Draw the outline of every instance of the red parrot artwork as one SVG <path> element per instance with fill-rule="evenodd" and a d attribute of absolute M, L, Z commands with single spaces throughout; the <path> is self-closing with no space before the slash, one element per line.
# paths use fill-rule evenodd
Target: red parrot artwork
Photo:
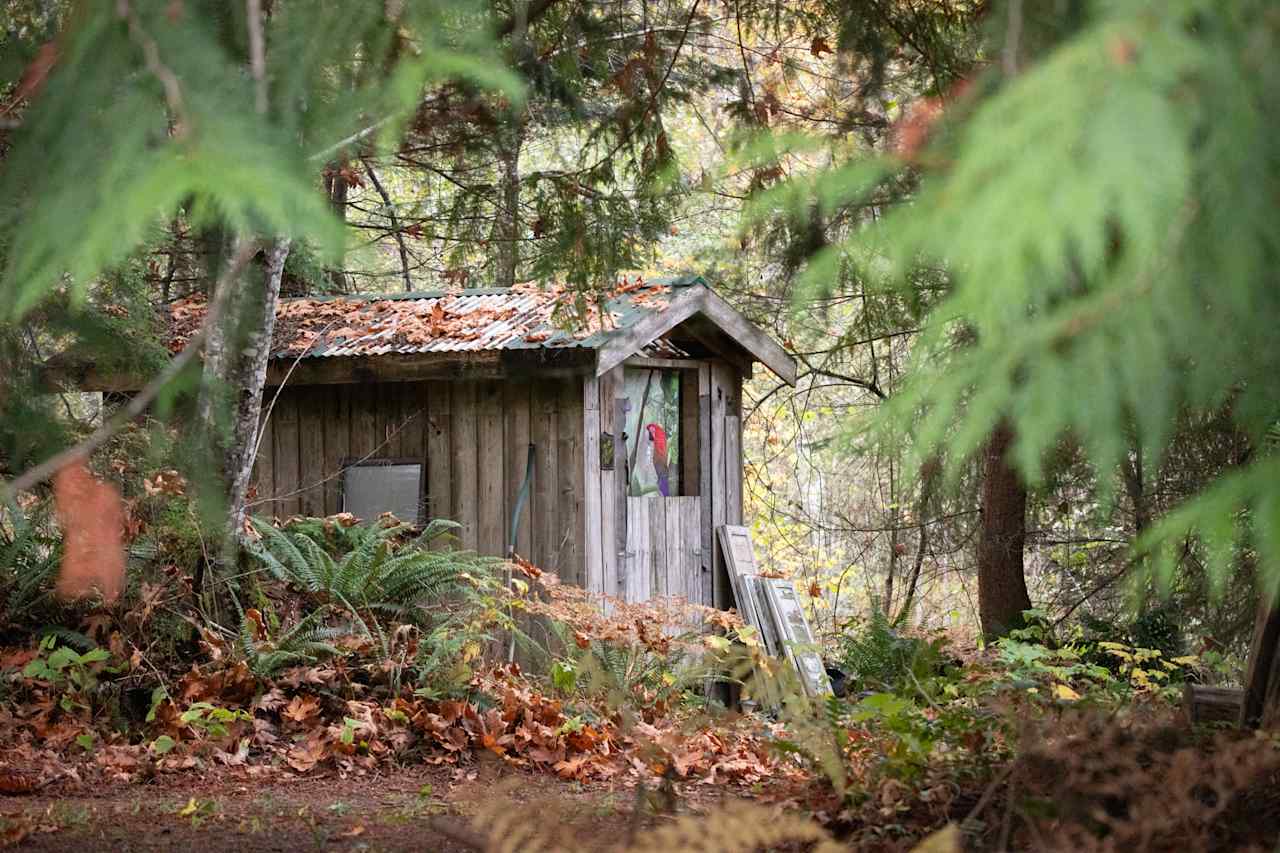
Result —
<path fill-rule="evenodd" d="M 646 428 L 650 441 L 652 457 L 659 493 L 664 497 L 669 497 L 670 486 L 668 457 L 667 436 L 665 430 L 659 425 L 655 423 L 649 423 Z"/>

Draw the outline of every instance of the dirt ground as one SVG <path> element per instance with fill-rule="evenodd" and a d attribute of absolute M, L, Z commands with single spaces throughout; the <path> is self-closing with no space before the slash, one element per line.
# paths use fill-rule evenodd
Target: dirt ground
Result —
<path fill-rule="evenodd" d="M 635 821 L 637 798 L 634 789 L 590 789 L 543 775 L 466 771 L 418 766 L 374 776 L 340 778 L 335 775 L 281 779 L 222 776 L 216 779 L 162 778 L 143 784 L 123 784 L 94 790 L 79 786 L 51 786 L 35 795 L 0 797 L 0 843 L 14 849 L 37 851 L 138 851 L 185 850 L 257 853 L 268 851 L 444 851 L 451 853 L 475 850 L 487 822 L 485 811 L 500 801 L 528 811 L 532 820 L 546 820 L 553 810 L 582 850 L 614 850 L 642 821 Z"/>

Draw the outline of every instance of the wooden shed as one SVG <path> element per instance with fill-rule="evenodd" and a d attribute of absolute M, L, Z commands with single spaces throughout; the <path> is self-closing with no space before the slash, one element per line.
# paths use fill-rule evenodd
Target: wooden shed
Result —
<path fill-rule="evenodd" d="M 454 519 L 462 546 L 487 554 L 504 555 L 513 538 L 516 552 L 568 582 L 634 602 L 669 595 L 726 607 L 732 596 L 713 535 L 717 525 L 741 522 L 742 510 L 741 384 L 756 361 L 794 384 L 795 364 L 779 344 L 750 323 L 697 276 L 677 279 L 625 282 L 587 313 L 568 311 L 564 292 L 534 287 L 281 300 L 269 369 L 251 512 L 264 515 L 324 515 L 347 511 L 366 518 L 388 510 L 407 520 Z M 517 516 L 517 499 L 530 467 L 528 498 Z M 200 312 L 188 310 L 187 323 L 198 323 Z"/>

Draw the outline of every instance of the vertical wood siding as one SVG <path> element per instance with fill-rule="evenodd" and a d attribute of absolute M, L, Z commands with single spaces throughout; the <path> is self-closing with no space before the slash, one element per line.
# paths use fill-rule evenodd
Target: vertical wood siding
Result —
<path fill-rule="evenodd" d="M 258 503 L 252 509 L 258 515 L 332 514 L 341 510 L 341 471 L 344 463 L 364 458 L 412 458 L 422 460 L 426 480 L 424 518 L 449 518 L 463 524 L 457 543 L 490 555 L 505 556 L 517 491 L 524 477 L 528 444 L 535 444 L 535 476 L 517 539 L 517 552 L 569 582 L 581 584 L 587 579 L 586 555 L 600 552 L 599 545 L 587 546 L 587 467 L 584 421 L 588 411 L 582 378 L 559 379 L 473 382 L 408 382 L 286 387 L 280 394 L 265 428 L 255 471 Z M 596 519 L 593 535 L 599 535 L 601 521 Z"/>
<path fill-rule="evenodd" d="M 473 382 L 406 382 L 285 388 L 265 426 L 255 474 L 259 501 L 253 510 L 260 515 L 329 514 L 340 511 L 342 463 L 361 458 L 421 458 L 426 479 L 424 518 L 450 518 L 462 524 L 458 543 L 490 555 L 505 555 L 517 493 L 524 476 L 528 444 L 535 445 L 535 476 L 516 540 L 517 551 L 540 567 L 595 592 L 635 601 L 654 595 L 672 595 L 719 606 L 732 604 L 725 569 L 711 535 L 715 525 L 742 521 L 741 377 L 733 367 L 714 361 L 682 375 L 683 480 L 687 494 L 656 508 L 626 498 L 623 487 L 624 449 L 618 403 L 622 390 L 622 367 L 599 377 Z M 613 434 L 616 461 L 611 472 L 601 465 L 601 435 Z"/>
<path fill-rule="evenodd" d="M 504 532 L 504 547 L 511 542 L 512 523 L 519 491 L 524 481 L 528 466 L 528 448 L 530 441 L 531 391 L 528 383 L 510 383 L 504 383 L 505 437 L 507 448 L 506 481 L 503 506 Z M 515 552 L 522 557 L 529 559 L 533 552 L 533 525 L 531 521 L 531 502 L 527 499 L 516 524 Z"/>

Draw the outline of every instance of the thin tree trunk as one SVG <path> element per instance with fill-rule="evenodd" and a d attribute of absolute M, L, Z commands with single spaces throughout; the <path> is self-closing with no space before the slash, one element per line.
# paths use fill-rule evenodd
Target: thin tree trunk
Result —
<path fill-rule="evenodd" d="M 494 241 L 497 251 L 494 285 L 501 287 L 510 287 L 517 282 L 519 262 L 520 217 L 519 213 L 520 191 L 519 159 L 524 137 L 523 116 L 512 116 L 508 130 L 500 136 L 497 146 L 499 167 L 501 171 L 499 205 L 494 224 Z"/>
<path fill-rule="evenodd" d="M 924 559 L 929 545 L 929 505 L 935 489 L 941 468 L 940 462 L 934 456 L 921 469 L 921 489 L 916 510 L 919 521 L 918 546 L 901 605 L 897 614 L 892 621 L 893 626 L 901 625 L 908 618 L 916 593 Z"/>
<path fill-rule="evenodd" d="M 345 223 L 347 218 L 349 183 L 342 170 L 344 164 L 340 162 L 330 164 L 331 177 L 327 181 L 327 190 L 331 205 L 337 217 Z M 335 289 L 339 292 L 345 293 L 349 291 L 349 283 L 343 268 L 345 263 L 345 251 L 337 259 L 338 267 L 328 270 L 328 276 Z"/>
<path fill-rule="evenodd" d="M 894 463 L 894 458 L 891 454 L 888 461 L 890 494 L 889 499 L 890 513 L 889 518 L 890 534 L 888 567 L 883 587 L 883 597 L 878 610 L 890 619 L 893 609 L 894 586 L 899 562 L 900 538 L 899 524 L 900 516 L 896 491 L 896 480 L 897 474 Z"/>
<path fill-rule="evenodd" d="M 244 526 L 245 502 L 254 462 L 253 449 L 257 443 L 262 394 L 273 337 L 276 310 L 284 267 L 291 245 L 290 239 L 279 238 L 266 249 L 264 277 L 261 284 L 244 276 L 225 285 L 237 288 L 230 296 L 224 321 L 213 330 L 206 344 L 203 383 L 198 405 L 199 416 L 223 485 L 227 505 L 228 541 L 232 542 Z"/>
<path fill-rule="evenodd" d="M 391 198 L 379 179 L 369 159 L 362 157 L 362 163 L 371 182 L 382 199 L 385 211 L 389 221 L 391 231 L 397 243 L 405 292 L 413 292 L 413 286 L 410 273 L 409 258 L 403 232 Z"/>
<path fill-rule="evenodd" d="M 1025 522 L 1027 491 L 1020 475 L 1007 459 L 1015 436 L 1008 422 L 1001 422 L 992 433 L 984 451 L 984 472 L 981 496 L 982 506 L 981 528 L 977 551 L 979 592 L 979 614 L 983 633 L 989 637 L 1000 637 L 1023 624 L 1023 611 L 1031 608 L 1024 572 Z"/>

